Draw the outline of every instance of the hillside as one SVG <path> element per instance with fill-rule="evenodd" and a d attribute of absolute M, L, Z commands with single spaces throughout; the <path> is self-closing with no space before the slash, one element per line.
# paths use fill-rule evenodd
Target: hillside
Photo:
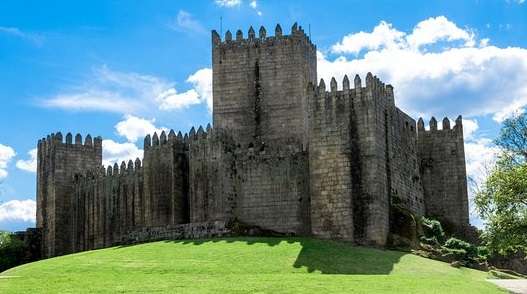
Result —
<path fill-rule="evenodd" d="M 457 269 L 444 263 L 396 251 L 387 251 L 351 246 L 345 243 L 304 238 L 234 238 L 218 240 L 196 241 L 165 241 L 91 251 L 45 260 L 17 267 L 0 274 L 0 293 L 38 293 L 42 292 L 65 293 L 88 292 L 92 293 L 113 292 L 186 292 L 191 293 L 248 292 L 289 293 L 293 292 L 312 293 L 324 292 L 371 293 L 502 293 L 495 286 L 485 281 L 486 273 L 463 268 Z"/>

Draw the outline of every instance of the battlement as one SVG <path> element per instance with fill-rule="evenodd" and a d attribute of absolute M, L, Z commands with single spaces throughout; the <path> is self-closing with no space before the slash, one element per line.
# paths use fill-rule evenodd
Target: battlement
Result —
<path fill-rule="evenodd" d="M 186 144 L 187 140 L 187 133 L 184 138 L 183 135 L 180 131 L 176 135 L 175 131 L 171 129 L 167 136 L 164 130 L 158 135 L 156 131 L 152 136 L 149 134 L 145 136 L 144 141 L 144 149 L 145 151 L 156 148 L 160 146 L 167 145 L 173 145 L 180 144 L 178 145 Z"/>
<path fill-rule="evenodd" d="M 355 75 L 354 82 L 354 87 L 352 88 L 349 80 L 348 75 L 345 75 L 342 82 L 342 87 L 339 88 L 336 80 L 333 76 L 328 90 L 324 79 L 320 79 L 318 86 L 311 83 L 309 83 L 308 89 L 313 91 L 318 97 L 331 96 L 340 96 L 370 90 L 382 96 L 393 98 L 393 86 L 384 84 L 377 76 L 373 76 L 370 71 L 366 76 L 366 82 L 365 87 L 362 87 L 362 81 L 359 75 Z"/>
<path fill-rule="evenodd" d="M 366 82 L 365 87 L 362 87 L 362 81 L 359 75 L 355 75 L 353 82 L 353 87 L 351 87 L 348 75 L 344 76 L 340 88 L 334 76 L 331 80 L 328 88 L 324 79 L 320 79 L 319 85 L 308 84 L 308 90 L 313 96 L 310 101 L 311 105 L 311 110 L 315 116 L 322 115 L 327 119 L 338 118 L 349 118 L 351 106 L 354 100 L 361 101 L 365 101 L 369 99 L 386 99 L 389 103 L 394 104 L 393 89 L 392 85 L 385 85 L 379 78 L 368 73 L 366 77 Z"/>
<path fill-rule="evenodd" d="M 432 117 L 429 122 L 429 127 L 427 130 L 425 127 L 424 120 L 420 117 L 417 124 L 418 135 L 425 135 L 436 134 L 434 135 L 443 134 L 453 134 L 462 135 L 462 117 L 460 114 L 456 119 L 453 127 L 451 129 L 451 123 L 447 116 L 442 121 L 442 129 L 438 129 L 437 121 L 435 117 Z"/>
<path fill-rule="evenodd" d="M 212 39 L 213 47 L 231 48 L 244 47 L 249 47 L 263 45 L 272 45 L 279 44 L 282 42 L 287 42 L 294 39 L 297 40 L 303 40 L 310 45 L 313 50 L 316 51 L 316 46 L 311 43 L 309 36 L 305 33 L 303 28 L 296 23 L 291 27 L 291 31 L 290 35 L 283 35 L 282 29 L 279 23 L 275 28 L 275 36 L 267 36 L 267 31 L 264 26 L 260 27 L 257 38 L 255 31 L 252 26 L 250 26 L 246 39 L 241 29 L 236 31 L 235 40 L 230 30 L 226 32 L 223 41 L 220 36 L 214 29 L 212 32 Z"/>
<path fill-rule="evenodd" d="M 99 136 L 92 139 L 91 135 L 88 134 L 85 138 L 84 143 L 81 134 L 77 133 L 75 137 L 75 141 L 73 143 L 73 136 L 70 132 L 66 134 L 65 141 L 61 132 L 56 132 L 58 133 L 53 133 L 39 140 L 38 141 L 38 148 L 49 148 L 52 146 L 63 145 L 82 146 L 98 148 L 102 148 L 102 137 Z"/>

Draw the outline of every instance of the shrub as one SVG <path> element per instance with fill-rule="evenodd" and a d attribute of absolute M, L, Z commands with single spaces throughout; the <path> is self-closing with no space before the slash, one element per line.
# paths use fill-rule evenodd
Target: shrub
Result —
<path fill-rule="evenodd" d="M 477 247 L 465 241 L 455 238 L 451 238 L 444 242 L 446 243 L 442 246 L 449 249 L 460 250 L 464 250 L 466 253 L 464 257 L 461 257 L 465 260 L 477 260 L 479 256 Z"/>
<path fill-rule="evenodd" d="M 0 272 L 20 264 L 23 260 L 24 252 L 25 251 L 23 242 L 12 234 L 8 232 L 0 232 Z"/>
<path fill-rule="evenodd" d="M 428 239 L 434 238 L 437 240 L 438 244 L 442 244 L 445 240 L 445 234 L 441 224 L 439 221 L 430 219 L 423 217 L 421 220 L 421 222 L 423 229 L 424 236 Z"/>

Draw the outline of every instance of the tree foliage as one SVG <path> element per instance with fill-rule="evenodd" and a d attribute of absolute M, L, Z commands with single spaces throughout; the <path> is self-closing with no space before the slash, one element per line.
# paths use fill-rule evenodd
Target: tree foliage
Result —
<path fill-rule="evenodd" d="M 22 241 L 14 236 L 12 233 L 0 231 L 0 272 L 4 270 L 17 265 L 21 263 L 23 259 L 25 249 Z"/>
<path fill-rule="evenodd" d="M 482 236 L 490 250 L 503 254 L 514 252 L 521 250 L 527 253 L 527 123 L 527 115 L 524 114 L 505 121 L 498 137 L 495 142 L 502 149 L 499 158 L 487 177 L 480 190 L 476 193 L 475 202 L 477 210 L 487 226 Z"/>

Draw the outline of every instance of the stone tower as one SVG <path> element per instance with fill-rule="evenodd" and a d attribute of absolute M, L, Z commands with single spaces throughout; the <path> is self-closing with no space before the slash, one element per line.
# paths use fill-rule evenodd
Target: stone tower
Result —
<path fill-rule="evenodd" d="M 442 130 L 438 130 L 436 118 L 432 117 L 429 124 L 429 130 L 425 130 L 424 123 L 421 117 L 418 122 L 418 152 L 425 199 L 426 215 L 439 219 L 448 230 L 462 236 L 466 227 L 469 223 L 469 217 L 467 185 L 462 120 L 460 115 L 456 120 L 455 126 L 451 129 L 449 118 L 444 118 L 442 122 Z"/>
<path fill-rule="evenodd" d="M 290 35 L 283 35 L 281 27 L 277 24 L 274 37 L 267 36 L 265 28 L 261 27 L 257 37 L 253 28 L 249 29 L 247 38 L 244 38 L 242 31 L 238 30 L 234 40 L 230 31 L 226 32 L 224 42 L 216 31 L 212 32 L 213 92 L 213 128 L 229 129 L 235 141 L 243 145 L 252 142 L 268 142 L 277 139 L 295 138 L 305 143 L 307 124 L 307 111 L 306 90 L 309 82 L 316 83 L 316 49 L 302 29 L 294 23 Z"/>
<path fill-rule="evenodd" d="M 87 170 L 100 167 L 102 163 L 102 138 L 96 137 L 93 141 L 90 135 L 86 136 L 84 143 L 80 134 L 75 135 L 75 142 L 72 142 L 72 136 L 69 132 L 64 143 L 61 132 L 46 137 L 38 142 L 37 177 L 37 227 L 42 229 L 43 256 L 47 257 L 65 254 L 73 252 L 73 219 L 75 203 L 73 199 L 75 188 L 73 184 L 74 176 Z"/>

